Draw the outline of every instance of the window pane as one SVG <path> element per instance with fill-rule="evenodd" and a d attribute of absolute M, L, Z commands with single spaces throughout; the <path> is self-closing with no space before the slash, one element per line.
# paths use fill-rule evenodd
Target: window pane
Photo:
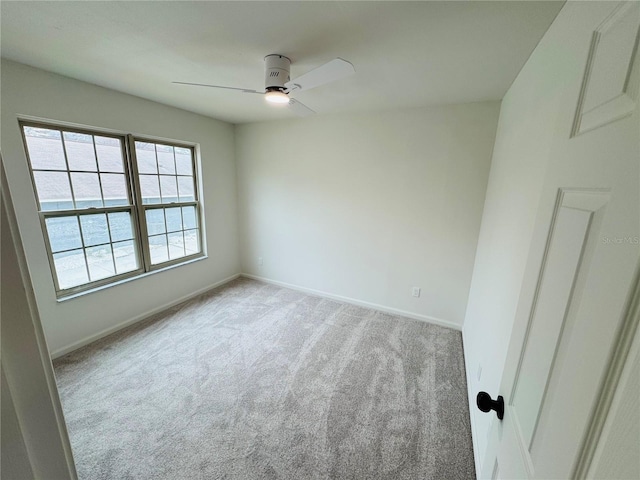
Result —
<path fill-rule="evenodd" d="M 192 229 L 197 227 L 196 214 L 196 210 L 195 206 L 188 206 L 186 207 L 182 207 L 183 227 L 185 229 Z"/>
<path fill-rule="evenodd" d="M 193 175 L 192 166 L 191 150 L 185 148 L 175 147 L 176 170 L 178 175 Z"/>
<path fill-rule="evenodd" d="M 178 206 L 174 208 L 165 209 L 166 223 L 168 232 L 173 232 L 177 231 L 182 230 L 182 225 L 181 210 Z"/>
<path fill-rule="evenodd" d="M 98 158 L 98 164 L 101 172 L 124 172 L 124 165 L 120 140 L 115 138 L 95 136 L 96 150 Z"/>
<path fill-rule="evenodd" d="M 92 135 L 69 132 L 63 133 L 69 168 L 71 170 L 96 171 L 97 167 L 95 154 Z"/>
<path fill-rule="evenodd" d="M 94 215 L 80 215 L 80 221 L 82 228 L 82 233 L 85 246 L 92 246 L 102 244 L 110 243 L 109 232 L 107 224 L 107 219 L 105 214 L 96 214 Z"/>
<path fill-rule="evenodd" d="M 156 264 L 164 262 L 168 260 L 167 240 L 166 235 L 149 236 L 149 244 L 151 260 L 151 264 Z"/>
<path fill-rule="evenodd" d="M 60 132 L 56 130 L 51 130 L 42 128 L 30 127 L 25 126 L 24 130 L 30 162 L 33 169 L 60 170 L 67 170 Z"/>
<path fill-rule="evenodd" d="M 106 206 L 115 206 L 130 205 L 127 189 L 125 174 L 113 174 L 109 173 L 107 174 L 100 174 L 104 204 Z"/>
<path fill-rule="evenodd" d="M 86 249 L 89 272 L 91 281 L 94 281 L 102 279 L 115 275 L 112 253 L 111 249 L 111 245 L 103 245 L 101 246 L 91 247 Z"/>
<path fill-rule="evenodd" d="M 168 234 L 169 250 L 169 255 L 170 259 L 179 258 L 185 256 L 184 249 L 184 243 L 183 234 L 181 230 L 180 232 L 170 233 Z"/>
<path fill-rule="evenodd" d="M 37 194 L 42 211 L 69 209 L 73 209 L 73 201 L 67 172 L 51 172 L 33 171 Z"/>
<path fill-rule="evenodd" d="M 75 200 L 76 208 L 102 207 L 101 191 L 97 173 L 83 173 L 71 172 L 71 178 Z"/>
<path fill-rule="evenodd" d="M 160 203 L 160 193 L 158 176 L 154 175 L 140 175 L 139 179 L 143 204 L 155 204 Z"/>
<path fill-rule="evenodd" d="M 75 249 L 82 248 L 82 243 L 78 224 L 78 220 L 76 216 L 70 217 L 52 217 L 45 220 L 48 237 L 52 252 L 57 252 Z"/>
<path fill-rule="evenodd" d="M 185 247 L 186 255 L 190 255 L 195 254 L 200 252 L 199 237 L 199 233 L 197 228 L 193 230 L 188 230 L 184 232 Z"/>
<path fill-rule="evenodd" d="M 179 196 L 181 202 L 191 201 L 195 201 L 194 188 L 194 181 L 193 177 L 177 177 L 178 182 Z"/>
<path fill-rule="evenodd" d="M 116 270 L 118 274 L 129 272 L 138 269 L 138 264 L 136 256 L 136 251 L 134 242 L 130 240 L 131 241 L 118 242 L 113 244 L 113 250 L 116 266 Z"/>
<path fill-rule="evenodd" d="M 138 167 L 138 173 L 143 174 L 157 174 L 158 172 L 156 162 L 155 146 L 151 143 L 141 142 L 136 141 L 135 144 L 137 165 Z"/>
<path fill-rule="evenodd" d="M 154 235 L 166 232 L 164 212 L 163 209 L 149 209 L 151 210 L 146 210 L 147 232 L 150 235 Z"/>
<path fill-rule="evenodd" d="M 133 239 L 132 224 L 131 213 L 127 212 L 118 212 L 114 213 L 109 213 L 108 217 L 112 241 L 117 242 L 117 241 Z"/>
<path fill-rule="evenodd" d="M 173 147 L 164 145 L 156 145 L 159 174 L 175 174 L 175 165 L 173 153 Z"/>
<path fill-rule="evenodd" d="M 80 285 L 88 282 L 87 272 L 84 254 L 82 250 L 74 250 L 68 252 L 53 254 L 56 275 L 60 289 L 65 289 Z"/>
<path fill-rule="evenodd" d="M 162 199 L 162 203 L 167 203 L 174 202 L 178 201 L 176 178 L 175 176 L 169 176 L 161 175 L 160 180 Z"/>

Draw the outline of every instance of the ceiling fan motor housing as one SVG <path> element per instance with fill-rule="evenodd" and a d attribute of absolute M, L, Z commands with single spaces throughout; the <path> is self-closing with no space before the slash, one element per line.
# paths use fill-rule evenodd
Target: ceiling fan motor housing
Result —
<path fill-rule="evenodd" d="M 285 85 L 290 79 L 290 59 L 284 56 L 276 54 L 272 54 L 265 57 L 265 91 L 271 91 L 276 90 L 281 91 L 286 89 Z"/>

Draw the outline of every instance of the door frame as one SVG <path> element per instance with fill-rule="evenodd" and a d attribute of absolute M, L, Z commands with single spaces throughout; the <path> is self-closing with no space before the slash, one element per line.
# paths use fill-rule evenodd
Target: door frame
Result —
<path fill-rule="evenodd" d="M 6 215 L 12 244 L 3 248 L 12 249 L 19 272 L 11 272 L 20 278 L 3 279 L 22 283 L 24 294 L 22 298 L 12 298 L 12 300 L 27 305 L 28 315 L 8 321 L 14 324 L 25 322 L 31 323 L 19 328 L 18 340 L 28 344 L 28 351 L 36 350 L 39 358 L 24 363 L 16 352 L 4 350 L 1 355 L 2 366 L 7 376 L 7 381 L 13 400 L 18 423 L 24 439 L 28 457 L 33 474 L 38 478 L 43 475 L 55 473 L 59 479 L 77 480 L 77 474 L 70 441 L 57 386 L 54 370 L 37 306 L 24 251 L 20 239 L 18 226 L 2 159 L 0 154 L 0 185 L 1 215 Z M 3 323 L 2 334 L 4 343 L 16 341 L 16 328 L 6 328 Z M 35 406 L 41 410 L 41 414 L 46 416 L 46 427 L 39 422 L 43 417 L 35 418 L 29 413 Z M 34 405 L 34 394 L 39 396 Z M 43 428 L 48 428 L 47 434 L 43 433 Z"/>

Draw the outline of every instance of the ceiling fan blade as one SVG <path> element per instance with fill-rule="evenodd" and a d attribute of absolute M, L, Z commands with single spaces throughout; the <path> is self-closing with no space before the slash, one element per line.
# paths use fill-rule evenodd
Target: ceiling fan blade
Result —
<path fill-rule="evenodd" d="M 311 109 L 300 102 L 292 98 L 291 97 L 288 106 L 292 112 L 298 116 L 302 117 L 306 117 L 317 113 Z"/>
<path fill-rule="evenodd" d="M 286 83 L 285 86 L 289 91 L 298 90 L 308 90 L 349 76 L 355 73 L 354 67 L 351 63 L 340 58 L 337 58 L 309 72 Z"/>
<path fill-rule="evenodd" d="M 198 83 L 182 82 L 175 82 L 174 80 L 173 84 L 187 85 L 192 86 L 198 86 L 216 88 L 236 90 L 242 91 L 244 93 L 251 93 L 264 94 L 264 92 L 248 89 L 239 88 L 215 85 L 203 84 Z"/>

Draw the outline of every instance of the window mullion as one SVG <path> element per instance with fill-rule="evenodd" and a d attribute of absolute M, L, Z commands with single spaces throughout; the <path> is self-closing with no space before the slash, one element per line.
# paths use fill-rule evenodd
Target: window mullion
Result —
<path fill-rule="evenodd" d="M 53 279 L 56 292 L 60 290 L 58 275 L 57 271 L 55 267 L 55 263 L 51 246 L 51 243 L 48 234 L 44 234 L 44 238 L 46 250 L 52 272 L 55 272 Z M 47 232 L 46 225 L 46 214 L 41 211 L 38 212 L 40 220 L 42 230 L 46 233 Z M 89 277 L 87 271 L 87 279 Z"/>
<path fill-rule="evenodd" d="M 111 253 L 112 262 L 114 270 L 114 276 L 117 276 L 118 274 L 115 258 L 115 254 L 114 245 L 113 239 L 111 231 L 111 224 L 109 220 L 109 216 L 108 213 L 105 213 L 105 217 L 107 224 L 107 229 L 109 240 L 109 246 Z M 104 203 L 104 195 L 103 197 L 103 205 Z"/>
<path fill-rule="evenodd" d="M 131 173 L 131 181 L 130 183 L 133 188 L 133 192 L 135 199 L 136 225 L 139 236 L 139 247 L 142 254 L 143 266 L 145 271 L 150 271 L 151 267 L 151 262 L 149 245 L 148 240 L 148 232 L 145 213 L 142 201 L 142 195 L 139 181 L 139 177 L 137 161 L 135 149 L 135 141 L 133 135 L 127 135 L 128 145 L 128 151 L 127 160 L 129 165 L 129 169 Z"/>
<path fill-rule="evenodd" d="M 203 215 L 202 209 L 199 179 L 196 158 L 196 148 L 190 146 L 193 177 L 194 197 L 196 204 L 196 221 L 199 245 L 201 253 L 205 254 L 204 235 L 204 227 L 202 219 Z M 186 250 L 186 243 L 185 248 Z"/>
<path fill-rule="evenodd" d="M 133 205 L 121 205 L 123 206 L 103 207 L 92 207 L 80 209 L 68 210 L 51 210 L 41 211 L 41 213 L 46 214 L 47 217 L 60 217 L 78 215 L 80 216 L 85 215 L 89 215 L 103 213 L 113 213 L 117 212 L 130 211 L 135 208 Z"/>
<path fill-rule="evenodd" d="M 152 209 L 169 208 L 178 207 L 195 206 L 199 205 L 197 201 L 187 201 L 183 202 L 160 203 L 156 204 L 147 204 L 143 207 L 147 210 Z"/>
<path fill-rule="evenodd" d="M 92 142 L 96 164 L 96 169 L 98 180 L 100 191 L 102 207 L 106 207 L 104 192 L 102 184 L 101 172 L 97 153 L 97 149 L 95 141 L 95 135 L 91 135 Z M 114 270 L 115 268 L 115 262 L 114 264 Z"/>
<path fill-rule="evenodd" d="M 79 215 L 75 215 L 75 218 L 78 225 L 78 232 L 79 230 L 83 254 L 85 262 L 85 267 L 87 275 L 88 282 L 91 283 L 92 281 L 91 275 L 88 264 L 89 263 L 87 253 L 87 248 L 84 237 L 84 232 L 82 228 L 82 224 L 81 224 Z"/>
<path fill-rule="evenodd" d="M 74 209 L 77 209 L 76 197 L 74 189 L 73 181 L 72 181 L 68 158 L 66 149 L 66 145 L 64 136 L 64 132 L 62 130 L 58 130 L 60 134 L 61 143 L 64 157 L 65 159 L 66 171 L 69 182 L 70 189 L 72 198 L 72 204 Z"/>

